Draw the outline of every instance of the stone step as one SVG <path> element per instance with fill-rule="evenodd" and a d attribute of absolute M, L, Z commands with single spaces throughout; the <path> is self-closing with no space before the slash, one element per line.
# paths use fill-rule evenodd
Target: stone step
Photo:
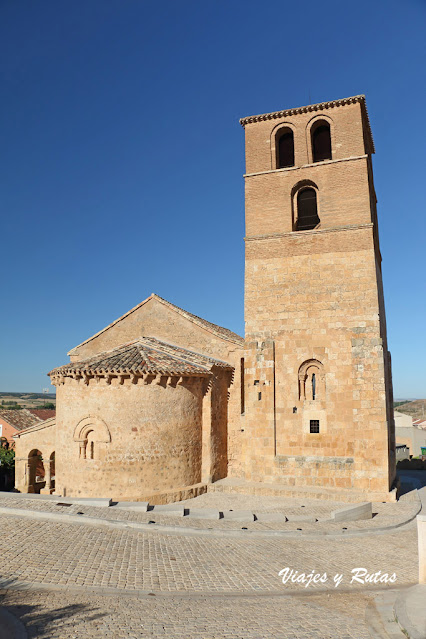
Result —
<path fill-rule="evenodd" d="M 158 505 L 153 506 L 149 505 L 147 510 L 153 512 L 153 514 L 157 514 L 175 516 L 185 516 L 185 507 L 178 504 L 172 504 Z"/>
<path fill-rule="evenodd" d="M 254 521 L 254 515 L 252 511 L 246 510 L 227 510 L 223 512 L 223 518 L 226 520 L 239 521 L 246 522 L 250 521 Z"/>
<path fill-rule="evenodd" d="M 372 502 L 365 502 L 358 504 L 354 505 L 345 507 L 337 510 L 332 511 L 331 516 L 336 521 L 350 521 L 370 519 L 372 518 Z"/>
<path fill-rule="evenodd" d="M 361 492 L 350 489 L 346 489 L 315 487 L 308 486 L 295 488 L 296 487 L 283 483 L 273 483 L 253 482 L 247 481 L 237 478 L 227 478 L 216 481 L 208 486 L 208 492 L 220 492 L 230 494 L 240 494 L 262 496 L 277 496 L 295 499 L 307 499 L 324 500 L 348 503 L 356 503 L 365 502 L 367 497 L 366 493 Z M 368 493 L 368 501 L 383 501 L 383 493 Z M 389 493 L 387 500 L 392 502 L 396 501 L 396 489 Z"/>
<path fill-rule="evenodd" d="M 317 522 L 317 518 L 313 516 L 305 515 L 287 515 L 287 520 L 290 522 L 298 522 L 313 523 Z"/>
<path fill-rule="evenodd" d="M 217 510 L 210 508 L 190 508 L 187 517 L 195 519 L 208 519 L 219 520 L 221 517 L 221 513 Z"/>
<path fill-rule="evenodd" d="M 275 513 L 262 512 L 258 513 L 254 513 L 256 514 L 256 520 L 260 522 L 268 522 L 273 523 L 275 522 L 280 523 L 284 523 L 288 520 L 287 519 L 286 515 L 283 513 Z"/>
<path fill-rule="evenodd" d="M 59 503 L 74 504 L 86 506 L 101 507 L 110 507 L 112 504 L 112 500 L 109 498 L 78 498 L 60 497 L 56 497 L 56 501 Z"/>
<path fill-rule="evenodd" d="M 122 509 L 138 512 L 147 512 L 149 506 L 148 502 L 128 502 L 122 501 L 124 502 L 118 502 L 113 504 L 113 508 Z"/>

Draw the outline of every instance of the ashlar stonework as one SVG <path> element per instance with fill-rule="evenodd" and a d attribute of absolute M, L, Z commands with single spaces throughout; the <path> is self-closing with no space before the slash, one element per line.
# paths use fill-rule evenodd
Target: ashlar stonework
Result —
<path fill-rule="evenodd" d="M 57 389 L 57 418 L 15 436 L 17 456 L 16 487 L 22 491 L 42 491 L 63 494 L 165 502 L 200 493 L 212 482 L 228 476 L 300 489 L 336 491 L 341 499 L 358 493 L 361 500 L 394 500 L 395 440 L 390 356 L 387 342 L 376 204 L 371 157 L 374 147 L 364 96 L 345 99 L 241 119 L 246 139 L 246 186 L 245 339 L 177 307 L 154 294 L 119 319 L 69 352 L 70 363 L 50 371 L 50 376 Z M 46 471 L 37 481 L 36 461 L 42 458 Z"/>

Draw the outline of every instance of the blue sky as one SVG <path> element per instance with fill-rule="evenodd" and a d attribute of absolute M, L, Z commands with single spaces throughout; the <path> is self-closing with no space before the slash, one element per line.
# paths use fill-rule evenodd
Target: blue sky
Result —
<path fill-rule="evenodd" d="M 194 313 L 243 334 L 244 139 L 239 117 L 365 93 L 376 146 L 374 162 L 389 340 L 392 358 L 395 397 L 426 397 L 425 294 L 425 116 L 425 34 L 426 3 L 422 0 L 379 0 L 304 2 L 233 0 L 165 0 L 159 4 L 140 0 L 75 0 L 71 2 L 52 0 L 0 0 L 0 194 L 2 241 L 0 391 L 39 390 L 48 386 L 47 371 L 67 361 L 66 352 L 154 292 Z"/>

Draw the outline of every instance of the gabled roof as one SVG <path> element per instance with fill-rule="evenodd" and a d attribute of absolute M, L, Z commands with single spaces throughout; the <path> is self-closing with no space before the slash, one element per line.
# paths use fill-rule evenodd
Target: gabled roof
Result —
<path fill-rule="evenodd" d="M 14 434 L 13 437 L 15 439 L 19 439 L 20 436 L 25 435 L 32 432 L 46 428 L 51 427 L 56 425 L 56 418 L 52 416 L 52 418 L 39 422 L 22 430 L 19 432 Z"/>
<path fill-rule="evenodd" d="M 371 152 L 374 153 L 375 151 L 373 138 L 364 94 L 350 97 L 326 102 L 325 102 L 279 111 L 257 115 L 249 116 L 240 119 L 240 123 L 244 128 L 247 124 L 286 117 L 303 113 L 319 111 L 347 105 L 349 104 L 360 103 L 367 130 Z"/>
<path fill-rule="evenodd" d="M 168 308 L 208 331 L 223 339 L 236 343 L 240 345 L 244 343 L 244 339 L 240 336 L 226 328 L 221 327 L 190 313 L 179 307 L 171 303 L 157 295 L 153 293 L 143 301 L 113 322 L 97 333 L 84 341 L 69 351 L 67 355 L 73 355 L 78 348 L 86 344 L 100 335 L 136 311 L 151 300 L 156 300 Z"/>
<path fill-rule="evenodd" d="M 0 418 L 4 419 L 4 420 L 14 428 L 19 431 L 39 423 L 43 421 L 40 417 L 31 413 L 28 409 L 13 410 L 9 409 L 0 409 Z"/>
<path fill-rule="evenodd" d="M 52 377 L 69 376 L 89 374 L 90 375 L 111 373 L 112 374 L 155 374 L 187 376 L 210 376 L 212 367 L 217 366 L 229 369 L 234 369 L 231 365 L 223 361 L 214 359 L 198 353 L 160 341 L 155 338 L 143 337 L 131 342 L 83 360 L 69 363 L 52 370 L 48 375 Z"/>

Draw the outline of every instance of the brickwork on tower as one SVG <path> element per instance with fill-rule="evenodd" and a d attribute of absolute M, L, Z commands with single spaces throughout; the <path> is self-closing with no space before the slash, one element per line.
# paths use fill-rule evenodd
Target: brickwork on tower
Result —
<path fill-rule="evenodd" d="M 277 482 L 305 488 L 311 486 L 354 490 L 382 499 L 394 499 L 394 493 L 389 493 L 395 478 L 395 447 L 390 360 L 387 345 L 375 196 L 371 157 L 374 149 L 364 96 L 243 119 L 246 142 L 246 231 L 245 304 L 246 337 L 245 352 L 245 478 L 254 481 Z M 280 169 L 280 139 L 284 132 L 294 140 L 294 164 Z M 303 191 L 316 202 L 315 223 L 303 231 Z M 326 158 L 317 160 L 321 152 L 319 135 L 330 137 L 331 149 L 325 151 Z"/>

